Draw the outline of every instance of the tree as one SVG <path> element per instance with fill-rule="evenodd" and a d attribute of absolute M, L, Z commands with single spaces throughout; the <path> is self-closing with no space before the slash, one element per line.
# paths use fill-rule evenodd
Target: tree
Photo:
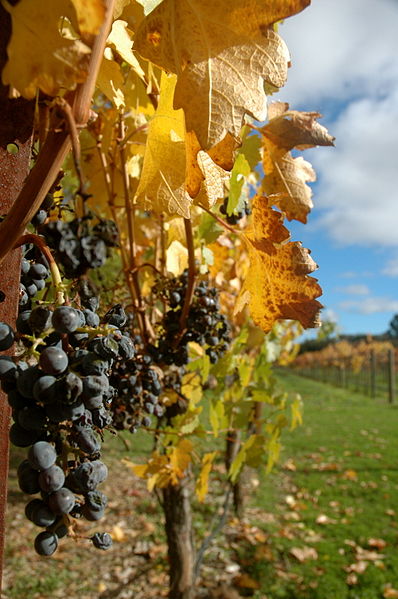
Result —
<path fill-rule="evenodd" d="M 231 493 L 245 464 L 270 470 L 279 456 L 281 431 L 300 422 L 300 402 L 276 391 L 270 364 L 294 349 L 295 325 L 276 323 L 284 319 L 297 321 L 306 328 L 318 325 L 320 287 L 310 275 L 317 267 L 301 244 L 290 240 L 284 219 L 305 221 L 312 205 L 309 185 L 315 175 L 308 162 L 291 156 L 291 150 L 333 144 L 333 139 L 317 121 L 318 113 L 289 110 L 288 104 L 271 103 L 265 125 L 242 124 L 246 114 L 261 122 L 266 118 L 266 94 L 285 84 L 289 53 L 274 24 L 306 8 L 308 0 L 261 2 L 162 2 L 149 13 L 150 2 L 99 0 L 60 0 L 50 6 L 43 0 L 23 0 L 15 6 L 7 5 L 13 28 L 1 77 L 12 97 L 18 95 L 35 102 L 37 127 L 33 136 L 32 167 L 19 194 L 0 225 L 0 258 L 6 260 L 13 248 L 23 246 L 22 292 L 16 333 L 9 323 L 2 323 L 2 350 L 10 350 L 15 337 L 21 350 L 17 357 L 0 359 L 0 376 L 16 419 L 9 432 L 14 445 L 31 448 L 19 471 L 20 488 L 32 495 L 41 490 L 45 498 L 30 501 L 27 516 L 45 529 L 34 540 L 38 554 L 52 555 L 65 532 L 73 533 L 74 517 L 82 515 L 91 521 L 101 518 L 107 501 L 97 486 L 107 474 L 99 455 L 107 430 L 144 428 L 154 438 L 154 450 L 145 464 L 129 464 L 134 473 L 148 480 L 148 488 L 160 490 L 170 557 L 170 598 L 191 599 L 204 551 L 219 528 L 208 532 L 195 556 L 190 505 L 193 482 L 198 500 L 204 502 L 216 460 L 226 461 L 223 521 L 227 514 Z M 202 437 L 215 440 L 223 436 L 228 451 L 224 459 L 216 444 L 203 450 Z M 112 539 L 102 531 L 90 539 L 96 547 L 107 549 Z M 265 176 L 256 168 L 261 162 Z"/>
<path fill-rule="evenodd" d="M 387 332 L 387 335 L 391 338 L 396 339 L 394 338 L 398 338 L 398 314 L 396 314 L 392 319 L 389 324 L 389 328 Z"/>

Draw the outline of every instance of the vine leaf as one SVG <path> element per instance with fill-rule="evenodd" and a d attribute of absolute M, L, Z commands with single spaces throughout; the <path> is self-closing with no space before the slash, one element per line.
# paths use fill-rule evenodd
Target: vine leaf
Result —
<path fill-rule="evenodd" d="M 223 183 L 227 175 L 225 171 L 215 164 L 207 153 L 199 150 L 195 157 L 187 155 L 185 140 L 185 125 L 183 111 L 173 109 L 173 98 L 176 81 L 176 75 L 167 76 L 163 73 L 161 81 L 161 89 L 158 107 L 154 117 L 150 122 L 141 177 L 136 194 L 136 203 L 144 208 L 160 213 L 176 214 L 189 219 L 192 200 L 185 187 L 186 177 L 189 168 L 195 187 L 198 186 L 199 200 L 209 207 L 222 197 L 224 192 Z M 192 157 L 192 164 L 188 163 Z"/>
<path fill-rule="evenodd" d="M 8 60 L 3 70 L 2 77 L 4 85 L 9 85 L 26 98 L 31 99 L 35 97 L 38 87 L 48 96 L 55 96 L 63 89 L 72 89 L 86 78 L 90 49 L 88 44 L 98 31 L 104 19 L 104 7 L 103 0 L 97 0 L 87 3 L 82 0 L 61 0 L 49 3 L 45 0 L 25 0 L 13 6 L 4 0 L 3 5 L 11 16 L 13 33 L 7 48 Z M 66 20 L 87 44 L 78 39 L 68 39 L 60 33 L 60 23 Z"/>
<path fill-rule="evenodd" d="M 195 491 L 197 498 L 199 502 L 203 502 L 206 496 L 208 491 L 209 481 L 209 476 L 212 468 L 213 462 L 218 453 L 217 450 L 213 452 L 205 453 L 202 458 L 201 466 L 201 470 L 198 476 L 196 483 Z"/>
<path fill-rule="evenodd" d="M 176 77 L 163 74 L 161 81 L 161 88 L 158 107 L 154 116 L 150 122 L 141 176 L 135 199 L 136 203 L 145 209 L 149 209 L 159 213 L 164 212 L 171 214 L 177 214 L 185 218 L 189 218 L 192 200 L 185 189 L 185 181 L 186 161 L 184 115 L 182 110 L 173 110 L 173 99 Z"/>
<path fill-rule="evenodd" d="M 129 30 L 127 21 L 122 20 L 117 20 L 113 23 L 112 28 L 107 40 L 107 43 L 113 46 L 121 58 L 130 65 L 140 78 L 145 79 L 145 73 L 138 61 L 137 58 L 132 50 L 133 43 L 132 34 Z"/>
<path fill-rule="evenodd" d="M 238 138 L 243 118 L 246 113 L 261 121 L 266 117 L 266 97 L 262 81 L 278 89 L 285 83 L 289 57 L 286 45 L 271 26 L 277 21 L 301 11 L 309 4 L 311 0 L 249 0 L 243 3 L 239 0 L 165 0 L 142 21 L 135 36 L 135 49 L 143 56 L 166 71 L 176 73 L 178 77 L 174 99 L 174 108 L 184 108 L 187 131 L 194 131 L 202 149 L 207 150 L 224 140 L 227 134 Z"/>
<path fill-rule="evenodd" d="M 253 202 L 252 211 L 252 225 L 244 237 L 247 244 L 250 262 L 249 268 L 236 307 L 237 313 L 248 303 L 252 318 L 257 325 L 267 333 L 276 321 L 282 319 L 291 319 L 299 321 L 305 328 L 318 326 L 318 314 L 322 305 L 315 299 L 321 295 L 322 291 L 315 278 L 307 276 L 317 268 L 307 249 L 303 248 L 300 242 L 289 242 L 289 231 L 282 225 L 283 215 L 271 208 L 266 197 L 256 197 Z"/>
<path fill-rule="evenodd" d="M 301 157 L 293 158 L 290 153 L 293 148 L 302 150 L 319 145 L 326 146 L 333 145 L 334 138 L 328 133 L 327 129 L 318 123 L 316 119 L 322 115 L 315 112 L 301 112 L 293 110 L 288 110 L 289 104 L 276 102 L 269 105 L 269 123 L 259 130 L 263 136 L 263 146 L 264 150 L 263 163 L 265 174 L 263 188 L 274 204 L 278 206 L 285 213 L 288 220 L 296 219 L 306 224 L 308 214 L 313 206 L 311 198 L 312 192 L 307 183 L 315 181 L 316 177 L 311 165 Z"/>

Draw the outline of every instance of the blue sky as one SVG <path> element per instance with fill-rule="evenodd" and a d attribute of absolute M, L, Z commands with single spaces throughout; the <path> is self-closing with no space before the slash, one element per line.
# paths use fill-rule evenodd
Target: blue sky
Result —
<path fill-rule="evenodd" d="M 300 14 L 287 20 L 278 31 L 289 47 L 292 64 L 286 85 L 273 99 L 289 102 L 291 108 L 320 112 L 325 116 L 320 121 L 336 137 L 335 148 L 317 148 L 303 152 L 305 159 L 311 162 L 319 179 L 312 186 L 314 207 L 306 225 L 290 223 L 293 240 L 299 240 L 309 249 L 319 268 L 315 274 L 325 293 L 321 299 L 325 307 L 324 316 L 337 321 L 341 332 L 378 334 L 386 331 L 393 315 L 398 312 L 398 0 L 312 0 L 312 4 Z"/>

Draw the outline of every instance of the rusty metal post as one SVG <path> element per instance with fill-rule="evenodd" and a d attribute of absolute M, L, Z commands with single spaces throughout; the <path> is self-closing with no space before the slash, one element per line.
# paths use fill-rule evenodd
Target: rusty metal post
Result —
<path fill-rule="evenodd" d="M 5 215 L 18 195 L 28 174 L 33 126 L 34 103 L 20 98 L 12 100 L 8 99 L 8 90 L 0 83 L 0 215 Z M 5 299 L 0 305 L 0 319 L 14 327 L 17 313 L 19 294 L 20 264 L 21 254 L 20 250 L 13 250 L 0 265 L 0 289 L 5 295 Z M 5 394 L 0 389 L 0 593 L 3 567 L 5 516 L 7 497 L 7 487 L 9 444 L 8 433 L 10 421 L 10 411 Z M 1 5 L 0 6 L 0 72 L 2 71 L 6 58 L 6 48 L 11 30 L 9 15 Z"/>

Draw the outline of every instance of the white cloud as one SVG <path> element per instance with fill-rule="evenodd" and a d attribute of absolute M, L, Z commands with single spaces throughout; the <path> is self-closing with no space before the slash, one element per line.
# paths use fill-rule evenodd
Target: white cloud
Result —
<path fill-rule="evenodd" d="M 398 122 L 398 82 L 397 87 L 385 100 L 367 98 L 353 102 L 342 113 L 333 127 L 333 134 L 337 137 L 336 148 L 330 149 L 328 153 L 311 151 L 311 159 L 319 175 L 320 184 L 314 200 L 322 211 L 315 224 L 327 229 L 329 236 L 342 245 L 360 244 L 365 245 L 398 246 L 397 224 L 398 220 L 397 184 L 397 166 L 396 151 L 398 140 L 396 123 Z"/>
<path fill-rule="evenodd" d="M 327 115 L 330 131 L 336 138 L 336 148 L 318 148 L 305 153 L 318 173 L 319 184 L 314 195 L 315 207 L 321 209 L 310 220 L 309 229 L 324 229 L 332 239 L 341 245 L 398 246 L 397 224 L 398 220 L 397 181 L 398 63 L 396 56 L 398 21 L 398 1 L 391 0 L 352 0 L 336 3 L 336 0 L 318 0 L 301 13 L 287 20 L 280 30 L 293 55 L 293 66 L 289 74 L 289 82 L 279 96 L 293 105 L 301 104 L 303 109 L 321 109 L 322 102 L 329 99 L 328 108 L 336 110 L 336 100 L 340 112 L 335 122 L 331 122 L 332 115 Z"/>
<path fill-rule="evenodd" d="M 361 314 L 371 314 L 389 312 L 398 312 L 398 300 L 394 300 L 386 297 L 369 297 L 359 300 L 349 300 L 338 303 L 340 309 Z"/>
<path fill-rule="evenodd" d="M 370 289 L 366 285 L 362 284 L 353 284 L 345 287 L 339 288 L 338 291 L 340 291 L 350 295 L 367 295 L 370 293 Z"/>
<path fill-rule="evenodd" d="M 383 274 L 390 277 L 398 277 L 398 257 L 397 257 L 388 261 L 384 269 L 382 270 L 382 274 Z"/>
<path fill-rule="evenodd" d="M 345 99 L 349 96 L 378 95 L 386 93 L 398 78 L 398 63 L 394 49 L 397 43 L 398 5 L 397 0 L 347 0 L 339 2 L 335 0 L 316 0 L 300 14 L 286 20 L 279 32 L 286 42 L 292 55 L 292 67 L 289 71 L 287 84 L 281 92 L 281 96 L 292 104 L 308 104 L 307 109 L 317 109 L 316 103 L 321 99 Z"/>

